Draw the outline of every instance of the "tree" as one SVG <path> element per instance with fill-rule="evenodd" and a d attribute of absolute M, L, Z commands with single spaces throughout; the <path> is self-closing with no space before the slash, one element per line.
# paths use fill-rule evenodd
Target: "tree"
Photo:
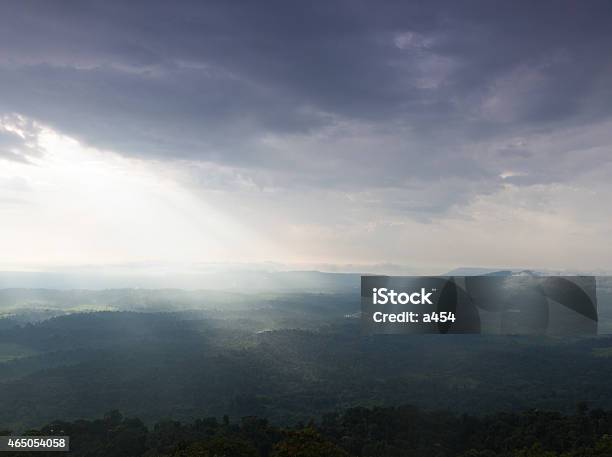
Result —
<path fill-rule="evenodd" d="M 251 444 L 239 438 L 233 437 L 216 437 L 209 440 L 195 443 L 182 450 L 176 452 L 172 457 L 258 457 L 258 453 Z"/>
<path fill-rule="evenodd" d="M 289 432 L 285 438 L 274 446 L 271 456 L 274 457 L 351 457 L 348 453 L 329 441 L 327 441 L 312 428 L 306 428 L 306 429 L 294 432 Z"/>

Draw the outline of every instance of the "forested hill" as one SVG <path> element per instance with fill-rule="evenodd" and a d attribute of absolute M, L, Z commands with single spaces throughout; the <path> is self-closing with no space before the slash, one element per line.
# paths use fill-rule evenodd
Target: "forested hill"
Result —
<path fill-rule="evenodd" d="M 20 431 L 59 419 L 94 418 L 113 408 L 152 424 L 164 417 L 185 421 L 208 416 L 261 416 L 278 425 L 290 425 L 334 411 L 359 406 L 371 407 L 413 404 L 428 410 L 443 410 L 481 415 L 502 411 L 517 411 L 535 408 L 571 413 L 578 401 L 588 401 L 592 408 L 612 408 L 611 338 L 598 338 L 572 341 L 513 337 L 486 337 L 475 335 L 434 335 L 361 337 L 358 320 L 341 317 L 328 319 L 336 323 L 323 325 L 319 313 L 304 313 L 293 303 L 290 312 L 262 309 L 249 313 L 232 314 L 104 312 L 70 315 L 0 331 L 0 427 Z M 290 325 L 304 328 L 282 329 Z"/>
<path fill-rule="evenodd" d="M 319 422 L 287 428 L 272 427 L 265 419 L 250 416 L 233 423 L 226 415 L 220 421 L 215 418 L 202 419 L 189 423 L 162 421 L 148 428 L 137 418 L 125 418 L 117 411 L 109 413 L 102 419 L 90 421 L 54 422 L 38 430 L 30 430 L 30 435 L 65 435 L 71 437 L 71 456 L 104 457 L 339 457 L 556 457 L 608 457 L 612 455 L 612 411 L 591 410 L 581 403 L 574 414 L 570 415 L 532 410 L 520 413 L 500 413 L 486 417 L 460 416 L 445 412 L 424 412 L 409 406 L 393 408 L 355 408 L 347 410 L 342 414 L 327 414 Z M 42 457 L 58 453 L 32 452 L 5 453 L 6 457 Z"/>

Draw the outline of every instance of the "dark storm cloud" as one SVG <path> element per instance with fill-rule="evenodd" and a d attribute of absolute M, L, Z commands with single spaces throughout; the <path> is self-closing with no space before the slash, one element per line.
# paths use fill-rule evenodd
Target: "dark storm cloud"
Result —
<path fill-rule="evenodd" d="M 49 2 L 9 1 L 0 5 L 0 110 L 30 116 L 94 145 L 144 157 L 196 159 L 277 174 L 260 178 L 285 183 L 300 181 L 313 187 L 375 185 L 402 186 L 408 174 L 415 180 L 450 177 L 480 182 L 483 190 L 494 188 L 504 167 L 534 168 L 535 183 L 563 178 L 568 161 L 560 160 L 552 168 L 528 146 L 505 144 L 507 138 L 585 125 L 607 119 L 612 113 L 612 4 L 606 1 L 512 2 L 481 1 L 409 2 L 322 1 L 318 2 L 173 2 L 63 1 Z M 477 153 L 469 147 L 475 142 L 497 142 L 491 151 Z M 268 138 L 280 138 L 280 146 L 271 147 Z M 362 126 L 369 141 L 359 141 Z"/>

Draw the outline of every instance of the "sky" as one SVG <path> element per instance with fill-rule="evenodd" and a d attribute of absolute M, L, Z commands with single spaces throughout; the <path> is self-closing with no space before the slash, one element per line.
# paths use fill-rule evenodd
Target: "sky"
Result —
<path fill-rule="evenodd" d="M 317 1 L 308 2 L 164 1 L 52 1 L 7 0 L 0 3 L 0 270 L 142 265 L 269 264 L 300 268 L 357 269 L 375 265 L 401 265 L 430 272 L 464 266 L 596 270 L 612 271 L 612 4 L 608 1 Z"/>

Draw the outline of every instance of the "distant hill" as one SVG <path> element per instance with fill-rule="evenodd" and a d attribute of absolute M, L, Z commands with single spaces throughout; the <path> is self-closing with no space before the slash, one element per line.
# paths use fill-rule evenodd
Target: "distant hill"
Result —
<path fill-rule="evenodd" d="M 99 272 L 91 273 L 19 272 L 0 272 L 0 289 L 14 288 L 31 289 L 88 289 L 92 290 L 109 289 L 177 289 L 200 290 L 223 290 L 247 293 L 268 291 L 287 292 L 344 292 L 359 289 L 360 273 L 329 273 L 317 271 L 269 271 L 257 270 L 218 271 L 177 274 L 103 274 Z"/>

